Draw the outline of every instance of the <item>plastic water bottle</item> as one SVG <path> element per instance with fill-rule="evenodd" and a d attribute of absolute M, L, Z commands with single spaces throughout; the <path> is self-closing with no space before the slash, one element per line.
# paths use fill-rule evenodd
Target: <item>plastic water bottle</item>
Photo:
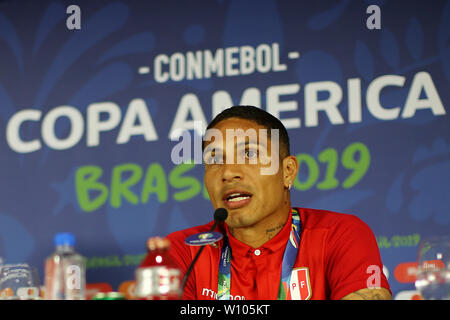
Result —
<path fill-rule="evenodd" d="M 46 259 L 45 266 L 45 299 L 50 300 L 84 300 L 86 283 L 85 272 L 85 261 L 83 257 L 74 250 L 75 242 L 75 238 L 73 234 L 69 233 L 59 233 L 54 236 L 55 251 L 51 256 Z"/>
<path fill-rule="evenodd" d="M 136 281 L 136 285 L 135 294 L 138 299 L 147 300 L 177 300 L 181 299 L 181 272 L 172 258 L 169 253 L 169 248 L 170 244 L 167 239 L 160 239 L 156 242 L 147 242 L 148 254 L 135 273 Z"/>

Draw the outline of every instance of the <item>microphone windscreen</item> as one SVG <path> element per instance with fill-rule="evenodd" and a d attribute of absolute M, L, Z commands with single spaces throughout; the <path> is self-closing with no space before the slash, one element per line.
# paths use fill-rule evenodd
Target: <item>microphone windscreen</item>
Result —
<path fill-rule="evenodd" d="M 228 213 L 226 209 L 224 208 L 219 208 L 215 210 L 214 215 L 214 220 L 221 222 L 226 220 L 228 216 Z"/>

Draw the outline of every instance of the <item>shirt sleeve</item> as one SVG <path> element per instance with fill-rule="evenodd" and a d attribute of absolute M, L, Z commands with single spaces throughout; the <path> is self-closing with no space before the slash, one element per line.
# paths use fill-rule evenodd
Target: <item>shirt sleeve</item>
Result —
<path fill-rule="evenodd" d="M 176 233 L 172 233 L 167 236 L 171 243 L 169 253 L 178 266 L 181 271 L 183 279 L 186 272 L 192 260 L 190 248 L 183 243 L 185 242 L 180 239 L 184 239 L 183 235 Z M 190 275 L 185 287 L 182 297 L 183 300 L 192 300 L 196 299 L 195 275 L 193 271 Z"/>
<path fill-rule="evenodd" d="M 326 251 L 326 266 L 327 278 L 329 289 L 329 295 L 331 299 L 338 300 L 349 294 L 358 290 L 370 287 L 382 287 L 387 289 L 391 292 L 389 284 L 383 272 L 383 266 L 375 236 L 367 224 L 355 216 L 345 214 L 345 218 L 335 224 L 328 236 Z"/>

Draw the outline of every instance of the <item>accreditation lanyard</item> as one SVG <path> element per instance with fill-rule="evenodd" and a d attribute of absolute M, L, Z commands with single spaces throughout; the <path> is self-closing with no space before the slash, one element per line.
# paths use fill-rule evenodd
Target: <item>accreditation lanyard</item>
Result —
<path fill-rule="evenodd" d="M 277 298 L 279 300 L 286 300 L 286 298 L 290 296 L 289 291 L 289 284 L 294 263 L 296 259 L 298 250 L 300 243 L 301 225 L 300 216 L 298 210 L 292 207 L 292 226 L 289 239 L 287 242 L 283 258 L 279 290 Z M 231 248 L 229 244 L 228 237 L 225 235 L 220 258 L 218 278 L 218 289 L 217 296 L 219 300 L 230 300 L 231 265 Z"/>

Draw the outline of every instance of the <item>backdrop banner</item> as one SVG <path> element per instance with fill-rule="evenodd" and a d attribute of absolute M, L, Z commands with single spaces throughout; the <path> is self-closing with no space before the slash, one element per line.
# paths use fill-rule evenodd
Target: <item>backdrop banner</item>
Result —
<path fill-rule="evenodd" d="M 395 299 L 416 299 L 414 284 L 418 245 L 424 237 L 450 234 L 450 121 L 449 116 L 450 86 L 450 1 L 277 1 L 273 0 L 125 1 L 1 1 L 0 6 L 0 255 L 5 263 L 26 262 L 38 267 L 43 282 L 44 259 L 54 251 L 53 237 L 56 232 L 72 232 L 76 237 L 76 250 L 87 258 L 87 283 L 108 283 L 115 290 L 134 278 L 134 271 L 146 253 L 145 242 L 149 236 L 164 236 L 171 232 L 212 221 L 213 209 L 204 186 L 201 147 L 201 134 L 207 123 L 223 109 L 239 104 L 258 106 L 281 119 L 290 134 L 292 152 L 300 162 L 299 174 L 291 190 L 294 206 L 331 210 L 356 215 L 371 227 L 377 239 L 384 267 Z"/>

